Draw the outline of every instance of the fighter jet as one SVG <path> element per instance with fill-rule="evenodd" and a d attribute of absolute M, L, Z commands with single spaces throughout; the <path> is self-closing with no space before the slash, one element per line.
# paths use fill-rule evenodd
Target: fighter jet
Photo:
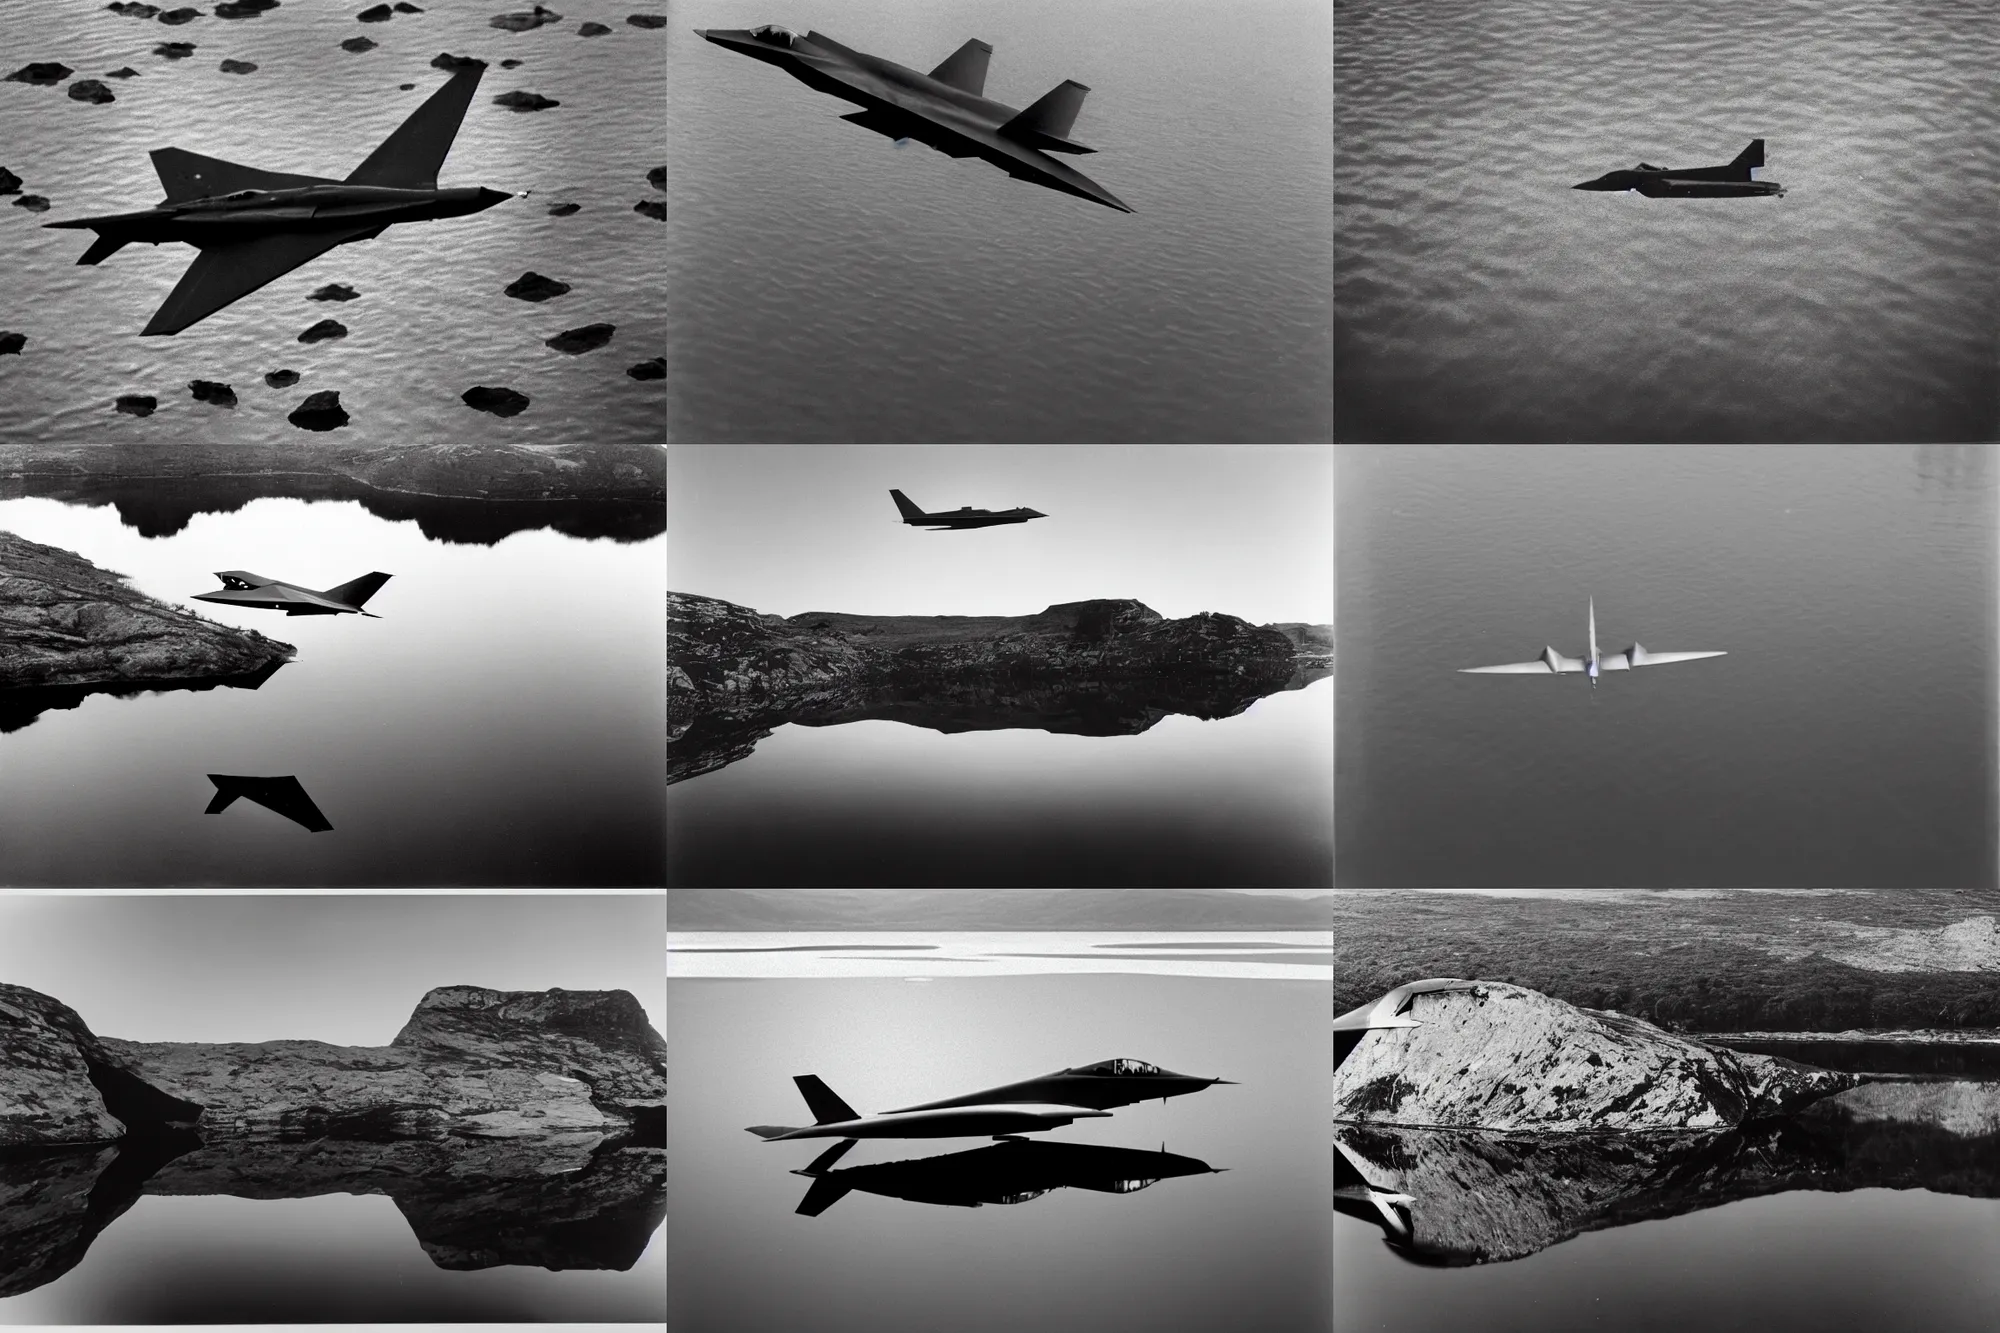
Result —
<path fill-rule="evenodd" d="M 1370 1030 L 1421 1026 L 1421 1021 L 1412 1016 L 1416 996 L 1443 991 L 1470 990 L 1476 983 L 1454 978 L 1434 978 L 1415 981 L 1396 987 L 1371 1003 L 1356 1008 L 1335 1018 L 1333 1022 L 1336 1067 L 1350 1055 L 1366 1033 Z"/>
<path fill-rule="evenodd" d="M 1571 188 L 1600 191 L 1636 191 L 1647 197 L 1727 197 L 1783 195 L 1787 192 L 1778 182 L 1755 179 L 1754 170 L 1764 166 L 1764 139 L 1753 140 L 1733 161 L 1725 165 L 1688 169 L 1666 169 L 1641 162 L 1635 170 L 1615 170 L 1593 180 L 1582 182 Z"/>
<path fill-rule="evenodd" d="M 1103 1111 L 1157 1098 L 1162 1099 L 1196 1092 L 1217 1084 L 1235 1085 L 1230 1080 L 1178 1074 L 1135 1059 L 1119 1058 L 1067 1069 L 1028 1080 L 902 1109 L 896 1114 L 965 1106 L 1027 1102 L 1048 1102 Z"/>
<path fill-rule="evenodd" d="M 209 779 L 217 789 L 205 811 L 208 815 L 221 813 L 240 797 L 271 810 L 313 832 L 329 831 L 332 827 L 295 776 L 264 777 L 209 774 Z"/>
<path fill-rule="evenodd" d="M 803 1169 L 792 1172 L 813 1182 L 795 1211 L 802 1216 L 818 1216 L 853 1190 L 930 1205 L 978 1208 L 985 1204 L 1011 1205 L 1025 1202 L 1064 1186 L 1112 1194 L 1134 1193 L 1162 1180 L 1222 1171 L 1199 1160 L 1171 1153 L 1051 1141 L 1034 1141 L 1007 1136 L 997 1143 L 935 1157 L 857 1166 L 838 1171 L 830 1169 L 855 1143 L 844 1139 Z"/>
<path fill-rule="evenodd" d="M 1022 112 L 982 96 L 992 46 L 972 39 L 927 74 L 851 49 L 815 31 L 801 35 L 778 24 L 746 30 L 695 29 L 707 41 L 782 69 L 809 86 L 864 108 L 840 118 L 894 140 L 899 148 L 912 139 L 953 157 L 979 157 L 1017 178 L 1130 213 L 1132 209 L 1108 191 L 1049 153 L 1080 154 L 1096 151 L 1068 138 L 1089 87 L 1071 80 L 1061 83 Z"/>
<path fill-rule="evenodd" d="M 1481 667 L 1458 669 L 1463 673 L 1510 674 L 1554 674 L 1584 672 L 1590 677 L 1593 688 L 1601 671 L 1620 670 L 1727 655 L 1725 651 L 1652 652 L 1635 643 L 1626 650 L 1606 656 L 1600 654 L 1596 638 L 1593 598 L 1589 610 L 1589 659 L 1568 658 L 1547 646 L 1540 657 L 1532 661 Z"/>
<path fill-rule="evenodd" d="M 926 513 L 899 490 L 892 489 L 890 493 L 903 517 L 904 524 L 938 530 L 952 530 L 1021 523 L 1048 515 L 1021 506 L 1007 511 L 993 511 L 963 507 L 956 511 L 936 514 Z"/>
<path fill-rule="evenodd" d="M 193 595 L 193 599 L 222 604 L 285 611 L 288 616 L 354 613 L 379 619 L 361 608 L 392 576 L 384 573 L 374 572 L 324 591 L 317 591 L 240 570 L 216 573 L 225 586 L 221 591 Z"/>
<path fill-rule="evenodd" d="M 341 244 L 371 239 L 395 223 L 442 219 L 476 213 L 515 196 L 485 187 L 439 188 L 436 178 L 486 66 L 472 61 L 457 68 L 450 78 L 343 181 L 262 170 L 170 147 L 150 153 L 167 196 L 161 204 L 139 212 L 46 223 L 47 228 L 91 228 L 98 236 L 76 263 L 95 266 L 129 243 L 183 242 L 201 251 L 142 334 L 173 335 Z"/>
<path fill-rule="evenodd" d="M 917 1108 L 862 1117 L 837 1096 L 816 1075 L 794 1076 L 794 1081 L 818 1122 L 811 1127 L 749 1126 L 748 1131 L 768 1141 L 810 1138 L 922 1138 L 1000 1136 L 1018 1132 L 1035 1132 L 1065 1127 L 1078 1118 L 1104 1118 L 1109 1112 L 1080 1106 L 1019 1101 L 1009 1104 L 956 1104 L 940 1109 Z"/>

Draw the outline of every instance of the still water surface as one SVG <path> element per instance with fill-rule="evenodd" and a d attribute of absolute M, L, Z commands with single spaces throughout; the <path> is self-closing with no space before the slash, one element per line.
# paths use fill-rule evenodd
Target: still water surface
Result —
<path fill-rule="evenodd" d="M 815 727 L 783 725 L 746 758 L 668 789 L 669 883 L 688 887 L 795 886 L 1315 887 L 1331 880 L 1332 684 L 1325 679 L 1259 699 L 1240 715 L 1210 720 L 1171 714 L 1136 736 L 1062 735 L 1028 729 L 944 733 L 884 720 Z"/>
<path fill-rule="evenodd" d="M 489 547 L 426 540 L 415 522 L 383 522 L 355 504 L 256 499 L 233 513 L 197 515 L 175 536 L 147 539 L 120 525 L 115 511 L 28 499 L 0 502 L 0 527 L 127 575 L 142 592 L 297 646 L 298 656 L 257 688 L 85 697 L 77 708 L 49 711 L 0 740 L 0 881 L 12 885 L 657 885 L 663 862 L 664 715 L 663 537 L 637 543 L 584 539 L 547 531 L 518 532 Z M 240 569 L 323 588 L 377 569 L 395 576 L 368 604 L 381 617 L 296 617 L 185 600 L 216 587 L 213 570 Z M 316 834 L 244 799 L 210 817 L 211 774 L 295 775 L 333 828 Z"/>
<path fill-rule="evenodd" d="M 1827 448 L 1346 448 L 1338 451 L 1338 883 L 1354 887 L 1994 887 L 1996 883 L 1996 504 L 2000 457 L 1990 445 Z M 1584 649 L 1589 598 L 1594 598 L 1601 649 L 1726 650 L 1726 657 L 1587 678 L 1456 674 L 1456 668 L 1534 659 L 1547 644 L 1572 657 Z"/>

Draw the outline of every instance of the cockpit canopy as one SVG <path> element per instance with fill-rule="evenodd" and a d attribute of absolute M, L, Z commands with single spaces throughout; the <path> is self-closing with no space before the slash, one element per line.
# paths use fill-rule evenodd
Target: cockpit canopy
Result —
<path fill-rule="evenodd" d="M 780 25 L 770 24 L 751 29 L 749 35 L 759 40 L 789 47 L 796 45 L 802 35 Z"/>
<path fill-rule="evenodd" d="M 221 196 L 220 199 L 234 201 L 255 199 L 264 196 L 268 191 L 252 189 L 244 189 Z"/>
<path fill-rule="evenodd" d="M 1164 1072 L 1158 1067 L 1133 1059 L 1113 1059 L 1075 1069 L 1069 1072 L 1081 1074 L 1110 1075 L 1116 1076 L 1129 1075 L 1156 1075 Z"/>

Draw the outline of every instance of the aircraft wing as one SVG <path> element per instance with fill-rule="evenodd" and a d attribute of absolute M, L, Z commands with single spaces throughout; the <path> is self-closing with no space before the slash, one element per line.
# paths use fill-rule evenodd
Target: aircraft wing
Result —
<path fill-rule="evenodd" d="M 382 226 L 372 223 L 333 231 L 274 233 L 251 239 L 206 244 L 144 330 L 141 335 L 173 335 L 346 241 L 378 232 Z"/>
<path fill-rule="evenodd" d="M 1459 669 L 1463 673 L 1508 674 L 1556 674 L 1581 670 L 1581 664 L 1573 665 L 1566 662 L 1561 668 L 1552 668 L 1546 660 L 1538 659 L 1534 661 Z"/>
<path fill-rule="evenodd" d="M 153 151 L 150 155 L 169 203 L 218 196 L 245 189 L 276 190 L 331 183 L 330 178 L 267 171 L 170 147 Z"/>
<path fill-rule="evenodd" d="M 195 599 L 221 603 L 245 603 L 262 606 L 274 603 L 281 603 L 287 606 L 322 608 L 329 611 L 353 611 L 352 607 L 286 584 L 272 582 L 248 589 L 226 589 L 211 593 L 195 595 Z"/>
<path fill-rule="evenodd" d="M 1600 660 L 1600 670 L 1625 670 L 1637 667 L 1664 664 L 1727 655 L 1725 651 L 1656 652 L 1635 647 L 1634 649 L 1603 655 Z"/>
<path fill-rule="evenodd" d="M 425 189 L 437 189 L 437 175 L 454 141 L 486 67 L 482 63 L 460 69 L 400 126 L 346 179 L 349 184 Z"/>

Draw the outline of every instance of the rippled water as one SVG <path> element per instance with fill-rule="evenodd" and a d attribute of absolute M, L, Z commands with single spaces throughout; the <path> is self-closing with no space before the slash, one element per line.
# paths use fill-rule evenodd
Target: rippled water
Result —
<path fill-rule="evenodd" d="M 1336 0 L 1338 438 L 1353 440 L 1984 440 L 2000 435 L 2000 277 L 1992 77 L 2000 62 L 2000 10 L 1985 0 L 1763 0 L 1654 3 Z M 1574 183 L 1643 161 L 1687 168 L 1726 162 L 1758 137 L 1784 198 L 1668 199 L 1569 190 Z"/>
<path fill-rule="evenodd" d="M 813 16 L 686 0 L 668 32 L 671 140 L 672 438 L 685 441 L 1323 441 L 1331 429 L 1330 15 L 1318 0 L 1112 1 L 1106 3 L 862 0 Z M 690 29 L 744 27 L 772 20 L 815 26 L 842 43 L 926 71 L 973 36 L 994 46 L 986 95 L 1020 108 L 1068 77 L 1092 88 L 1074 135 L 1099 151 L 1074 163 L 1137 211 L 1132 216 L 1012 179 L 988 164 L 892 143 L 837 119 L 853 106 L 813 92 L 785 73 L 703 42 Z"/>
<path fill-rule="evenodd" d="M 663 34 L 626 24 L 639 0 L 591 0 L 562 6 L 565 21 L 520 34 L 488 27 L 489 15 L 528 4 L 434 4 L 384 23 L 356 23 L 362 5 L 289 3 L 249 20 L 201 19 L 176 27 L 110 13 L 98 0 L 42 0 L 0 6 L 0 48 L 9 71 L 31 61 L 59 61 L 89 79 L 129 65 L 140 77 L 106 81 L 118 100 L 102 106 L 71 101 L 64 88 L 0 81 L 0 163 L 53 205 L 39 216 L 0 198 L 0 328 L 29 335 L 22 355 L 0 357 L 0 440 L 56 443 L 309 440 L 284 419 L 312 391 L 336 389 L 353 421 L 334 438 L 356 445 L 491 439 L 529 443 L 661 439 L 663 383 L 632 381 L 625 367 L 665 354 L 664 226 L 632 206 L 664 198 L 645 178 L 664 159 Z M 342 246 L 177 336 L 141 338 L 138 333 L 196 253 L 186 246 L 129 246 L 98 267 L 76 267 L 89 233 L 43 229 L 40 223 L 151 207 L 162 195 L 147 152 L 168 145 L 269 169 L 343 178 L 447 77 L 429 62 L 443 50 L 492 62 L 441 174 L 442 184 L 535 192 L 467 218 L 395 226 L 373 241 Z M 505 420 L 468 409 L 458 395 L 476 384 L 511 386 L 534 400 L 526 413 Z M 572 358 L 542 345 L 545 337 L 596 321 L 618 326 L 610 346 Z M 502 288 L 530 269 L 574 285 L 570 293 L 537 306 L 503 296 Z M 186 385 L 196 378 L 232 383 L 240 401 L 234 412 L 194 402 Z M 492 97 L 520 88 L 559 100 L 559 108 L 522 114 L 492 104 Z M 325 317 L 348 326 L 348 337 L 302 346 L 296 336 Z M 145 420 L 113 412 L 122 394 L 156 395 L 160 410 Z M 338 304 L 304 299 L 330 282 L 355 287 L 361 299 Z M 170 61 L 151 52 L 164 41 L 195 43 L 192 57 Z M 262 376 L 283 367 L 302 375 L 292 388 L 267 388 Z M 579 38 L 580 23 L 595 19 L 613 28 L 606 36 Z M 583 206 L 575 216 L 549 217 L 547 207 L 565 199 Z M 225 57 L 257 64 L 247 76 L 219 71 Z M 379 45 L 356 55 L 338 45 L 360 35 Z"/>

